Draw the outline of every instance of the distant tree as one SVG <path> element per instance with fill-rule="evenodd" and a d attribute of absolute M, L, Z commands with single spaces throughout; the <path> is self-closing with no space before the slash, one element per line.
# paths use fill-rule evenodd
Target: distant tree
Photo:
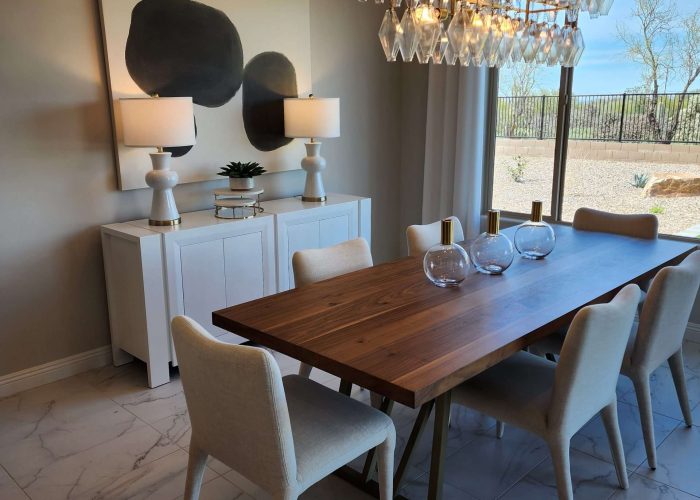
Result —
<path fill-rule="evenodd" d="M 534 95 L 535 89 L 539 84 L 540 78 L 540 67 L 536 65 L 520 62 L 514 64 L 507 70 L 503 72 L 505 77 L 502 94 L 506 94 L 510 96 L 529 96 Z"/>
<path fill-rule="evenodd" d="M 631 13 L 633 28 L 624 23 L 618 24 L 618 37 L 625 44 L 627 54 L 632 60 L 644 65 L 643 82 L 642 88 L 652 96 L 647 105 L 646 118 L 649 126 L 656 140 L 670 142 L 674 137 L 679 126 L 687 95 L 700 76 L 700 8 L 688 15 L 680 15 L 674 0 L 635 0 Z M 664 131 L 658 119 L 659 94 L 667 91 L 669 82 L 678 80 L 682 82 L 682 90 L 670 126 Z"/>
<path fill-rule="evenodd" d="M 502 78 L 500 86 L 502 95 L 514 97 L 533 97 L 540 82 L 540 66 L 520 62 L 514 64 L 507 69 L 501 71 Z M 506 122 L 499 125 L 505 132 L 506 137 L 517 137 L 521 134 L 529 135 L 535 124 L 535 119 L 540 113 L 532 113 L 533 99 L 515 99 L 505 101 L 500 104 L 502 117 L 509 117 Z"/>

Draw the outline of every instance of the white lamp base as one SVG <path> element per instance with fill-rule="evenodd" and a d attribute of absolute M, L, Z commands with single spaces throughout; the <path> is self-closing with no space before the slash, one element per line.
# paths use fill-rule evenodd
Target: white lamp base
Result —
<path fill-rule="evenodd" d="M 326 201 L 326 195 L 323 184 L 321 173 L 326 168 L 326 160 L 320 154 L 322 143 L 318 142 L 310 142 L 305 144 L 307 155 L 301 162 L 302 167 L 307 173 L 304 193 L 302 197 L 302 201 L 309 202 L 322 202 Z"/>
<path fill-rule="evenodd" d="M 170 164 L 171 152 L 159 152 L 150 154 L 153 166 L 153 170 L 147 173 L 145 178 L 147 183 L 153 190 L 153 194 L 151 212 L 149 220 L 149 225 L 160 226 L 172 226 L 180 224 L 181 218 L 176 206 L 172 190 L 177 184 L 179 179 L 178 174 L 170 169 Z"/>

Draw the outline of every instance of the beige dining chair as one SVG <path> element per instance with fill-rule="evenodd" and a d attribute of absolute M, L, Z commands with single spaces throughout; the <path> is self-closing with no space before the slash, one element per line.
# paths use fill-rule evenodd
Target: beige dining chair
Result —
<path fill-rule="evenodd" d="M 658 239 L 658 218 L 653 214 L 618 214 L 583 207 L 578 209 L 575 213 L 572 225 L 574 229 L 588 231 L 602 232 L 643 239 Z M 638 284 L 643 292 L 640 301 L 642 304 L 645 298 L 645 294 L 651 281 L 647 280 Z"/>
<path fill-rule="evenodd" d="M 431 247 L 440 243 L 441 239 L 441 221 L 437 221 L 432 223 L 423 225 L 412 225 L 407 228 L 406 233 L 409 256 L 423 256 Z M 449 217 L 453 222 L 454 242 L 460 242 L 464 240 L 464 235 L 461 223 L 457 217 L 453 216 Z"/>
<path fill-rule="evenodd" d="M 656 239 L 658 236 L 658 220 L 656 216 L 652 214 L 619 214 L 601 211 L 589 208 L 580 208 L 574 213 L 573 225 L 574 229 L 599 232 L 603 232 L 645 239 Z"/>
<path fill-rule="evenodd" d="M 377 448 L 381 500 L 392 500 L 395 430 L 392 420 L 382 412 L 325 387 L 313 381 L 294 375 L 282 377 L 274 359 L 266 350 L 220 342 L 190 318 L 179 316 L 172 320 L 172 332 L 192 429 L 185 492 L 185 500 L 198 500 L 207 458 L 211 456 L 226 464 L 263 489 L 276 500 L 292 500 L 318 481 L 372 448 Z"/>
<path fill-rule="evenodd" d="M 688 322 L 700 285 L 700 252 L 694 252 L 679 265 L 663 268 L 652 281 L 640 315 L 638 327 L 633 331 L 629 341 L 620 373 L 632 380 L 639 408 L 648 464 L 651 469 L 656 469 L 657 464 L 650 383 L 651 374 L 665 362 L 669 364 L 677 395 L 684 419 L 687 426 L 692 426 L 692 415 L 688 397 L 683 360 L 683 341 Z M 561 349 L 561 341 L 556 337 L 549 337 L 537 347 L 536 355 L 543 352 L 558 353 Z"/>
<path fill-rule="evenodd" d="M 616 385 L 640 294 L 638 285 L 628 285 L 609 303 L 585 307 L 575 316 L 564 344 L 558 364 L 527 352 L 520 352 L 453 389 L 452 401 L 492 416 L 500 421 L 523 428 L 542 437 L 549 446 L 555 470 L 559 498 L 563 500 L 573 499 L 570 466 L 570 441 L 573 435 L 594 416 L 601 412 L 606 429 L 620 486 L 624 489 L 629 488 L 624 454 L 617 416 Z"/>
<path fill-rule="evenodd" d="M 296 288 L 373 266 L 372 254 L 368 242 L 363 238 L 357 238 L 330 247 L 319 249 L 310 249 L 295 252 L 292 258 L 292 264 L 295 284 Z M 308 378 L 312 370 L 310 365 L 302 363 L 299 370 L 299 375 Z"/>
<path fill-rule="evenodd" d="M 572 224 L 574 229 L 585 231 L 601 232 L 644 239 L 656 239 L 658 235 L 658 218 L 652 214 L 617 214 L 583 207 L 576 210 Z M 530 352 L 544 356 L 553 361 L 561 348 L 562 343 L 566 334 L 566 328 L 563 328 L 533 345 L 528 348 Z M 650 284 L 650 279 L 638 284 L 642 291 L 640 298 L 640 308 L 643 304 Z M 502 435 L 502 428 L 499 427 L 499 435 Z"/>

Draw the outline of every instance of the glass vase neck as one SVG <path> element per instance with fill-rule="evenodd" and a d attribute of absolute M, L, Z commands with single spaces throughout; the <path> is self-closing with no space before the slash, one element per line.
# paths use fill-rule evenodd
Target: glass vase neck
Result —
<path fill-rule="evenodd" d="M 441 245 L 451 245 L 454 239 L 453 232 L 453 223 L 452 219 L 443 219 L 441 222 Z"/>

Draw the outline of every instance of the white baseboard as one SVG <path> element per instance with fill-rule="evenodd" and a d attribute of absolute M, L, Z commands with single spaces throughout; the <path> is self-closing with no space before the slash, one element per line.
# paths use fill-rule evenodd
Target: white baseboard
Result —
<path fill-rule="evenodd" d="M 690 323 L 689 321 L 686 331 L 686 339 L 696 342 L 700 343 L 700 324 L 696 323 Z"/>
<path fill-rule="evenodd" d="M 0 377 L 0 398 L 10 396 L 19 392 L 57 381 L 83 372 L 108 365 L 112 359 L 111 346 L 107 345 L 99 348 L 30 368 L 6 375 Z"/>

